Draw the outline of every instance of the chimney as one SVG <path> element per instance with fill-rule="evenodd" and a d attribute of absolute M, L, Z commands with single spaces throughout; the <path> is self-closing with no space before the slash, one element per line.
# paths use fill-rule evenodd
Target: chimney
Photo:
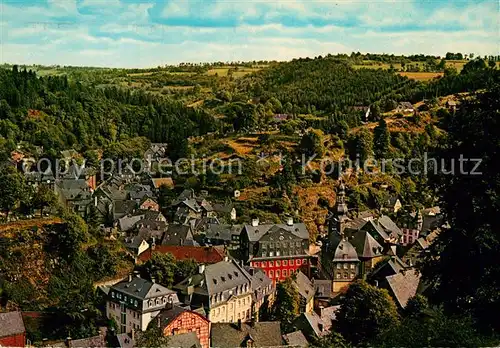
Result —
<path fill-rule="evenodd" d="M 293 221 L 293 217 L 287 217 L 287 222 L 286 222 L 288 226 L 293 226 L 294 222 Z"/>
<path fill-rule="evenodd" d="M 253 220 L 252 218 L 252 223 L 251 223 L 253 227 L 255 227 L 259 225 L 259 220 L 258 218 L 254 218 Z"/>
<path fill-rule="evenodd" d="M 199 273 L 202 274 L 203 274 L 205 270 L 205 266 L 204 264 L 200 264 L 199 267 Z"/>

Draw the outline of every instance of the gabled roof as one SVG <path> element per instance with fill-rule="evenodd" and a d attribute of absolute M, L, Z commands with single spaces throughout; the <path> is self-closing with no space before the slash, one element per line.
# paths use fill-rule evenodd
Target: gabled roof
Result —
<path fill-rule="evenodd" d="M 186 189 L 172 202 L 172 206 L 174 206 L 178 205 L 187 199 L 194 199 L 195 197 L 194 190 L 190 189 Z"/>
<path fill-rule="evenodd" d="M 172 294 L 175 294 L 175 292 L 161 285 L 147 280 L 139 277 L 132 277 L 130 281 L 126 279 L 116 284 L 111 287 L 111 291 L 115 290 L 141 300 Z"/>
<path fill-rule="evenodd" d="M 296 331 L 291 333 L 283 335 L 283 338 L 286 343 L 290 346 L 296 348 L 308 347 L 308 342 L 304 335 L 301 331 Z"/>
<path fill-rule="evenodd" d="M 302 239 L 309 239 L 309 233 L 305 224 L 303 223 L 295 223 L 291 225 L 285 224 L 264 224 L 255 226 L 249 225 L 244 225 L 243 231 L 247 234 L 249 240 L 253 242 L 260 240 L 265 234 L 273 228 L 280 228 L 290 232 L 294 235 Z"/>
<path fill-rule="evenodd" d="M 129 200 L 119 200 L 114 202 L 113 209 L 114 214 L 127 214 L 131 213 L 137 208 L 137 204 L 135 201 Z"/>
<path fill-rule="evenodd" d="M 16 311 L 12 312 L 0 313 L 0 337 L 5 337 L 25 333 L 26 330 L 24 324 L 21 313 L 22 312 Z"/>
<path fill-rule="evenodd" d="M 298 291 L 300 296 L 304 298 L 307 302 L 314 297 L 315 292 L 314 289 L 313 285 L 307 276 L 300 271 L 299 270 L 296 274 L 296 278 L 293 282 L 297 288 Z"/>
<path fill-rule="evenodd" d="M 162 245 L 185 245 L 187 241 L 192 244 L 193 237 L 191 230 L 191 226 L 187 225 L 177 224 L 170 224 L 167 229 L 162 240 Z"/>
<path fill-rule="evenodd" d="M 328 298 L 332 297 L 332 280 L 316 280 L 315 278 L 313 285 L 315 289 L 315 296 L 321 298 Z"/>
<path fill-rule="evenodd" d="M 390 237 L 394 238 L 398 238 L 398 237 L 403 235 L 403 233 L 401 229 L 387 216 L 385 215 L 380 216 L 377 221 L 379 225 L 381 225 L 385 230 L 389 231 L 389 233 Z"/>
<path fill-rule="evenodd" d="M 177 305 L 174 305 L 170 307 L 172 308 L 166 308 L 162 309 L 158 315 L 157 320 L 159 320 L 160 326 L 162 330 L 178 317 L 183 313 L 185 312 L 189 312 L 193 313 L 197 316 L 198 316 L 203 320 L 207 322 L 208 322 L 208 319 L 204 318 L 201 314 L 197 313 L 185 308 L 181 307 Z"/>
<path fill-rule="evenodd" d="M 366 258 L 373 258 L 382 255 L 383 247 L 366 231 L 357 231 L 354 235 L 350 241 L 355 248 L 359 257 Z"/>
<path fill-rule="evenodd" d="M 71 340 L 69 343 L 69 347 L 72 348 L 90 348 L 88 347 L 97 348 L 102 348 L 107 347 L 106 343 L 103 336 L 99 335 L 97 336 L 80 339 L 75 340 Z"/>
<path fill-rule="evenodd" d="M 390 239 L 389 235 L 385 232 L 384 228 L 378 223 L 378 221 L 369 220 L 365 226 L 362 227 L 369 226 L 373 227 L 374 231 L 379 234 L 383 240 L 388 240 Z"/>
<path fill-rule="evenodd" d="M 169 338 L 167 342 L 166 348 L 180 348 L 178 347 L 187 348 L 200 348 L 202 347 L 200 342 L 195 332 L 187 332 L 189 333 L 178 334 L 169 336 Z"/>
<path fill-rule="evenodd" d="M 394 296 L 399 306 L 403 308 L 406 307 L 408 300 L 416 294 L 420 281 L 421 275 L 414 270 L 409 270 L 398 272 L 397 274 L 386 277 L 387 282 L 390 290 Z"/>
<path fill-rule="evenodd" d="M 282 339 L 280 322 L 275 322 L 257 322 L 252 325 L 245 323 L 241 323 L 241 330 L 238 326 L 238 324 L 230 323 L 213 323 L 211 333 L 211 343 L 213 347 L 224 348 L 242 347 L 250 337 L 253 342 L 253 347 L 275 347 L 282 346 Z"/>

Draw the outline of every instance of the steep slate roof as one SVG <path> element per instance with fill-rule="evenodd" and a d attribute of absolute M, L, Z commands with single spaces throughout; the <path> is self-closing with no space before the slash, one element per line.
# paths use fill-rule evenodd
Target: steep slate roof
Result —
<path fill-rule="evenodd" d="M 99 335 L 97 336 L 75 340 L 71 340 L 69 343 L 69 347 L 72 348 L 90 348 L 88 347 L 97 348 L 102 348 L 107 347 L 106 343 L 103 336 Z"/>
<path fill-rule="evenodd" d="M 308 346 L 308 342 L 304 335 L 303 335 L 302 331 L 296 331 L 291 333 L 283 335 L 283 338 L 286 343 L 290 346 L 298 348 L 306 347 Z"/>
<path fill-rule="evenodd" d="M 396 300 L 399 305 L 403 308 L 405 307 L 409 299 L 415 295 L 417 291 L 421 276 L 414 270 L 409 270 L 404 272 L 400 272 L 394 275 L 388 276 L 386 278 L 388 285 Z"/>
<path fill-rule="evenodd" d="M 132 277 L 130 282 L 126 279 L 112 286 L 110 290 L 115 290 L 133 297 L 142 300 L 164 295 L 175 294 L 175 292 L 161 285 L 147 280 L 139 277 Z"/>
<path fill-rule="evenodd" d="M 180 204 L 185 200 L 190 199 L 194 199 L 195 197 L 194 190 L 190 189 L 186 189 L 172 202 L 172 206 L 175 206 Z"/>
<path fill-rule="evenodd" d="M 114 205 L 113 210 L 114 214 L 127 214 L 131 213 L 137 208 L 137 204 L 135 201 L 129 200 L 119 200 L 114 202 Z"/>
<path fill-rule="evenodd" d="M 209 224 L 208 228 L 205 233 L 205 238 L 212 239 L 218 239 L 222 240 L 231 241 L 233 235 L 240 235 L 243 225 L 219 224 Z"/>
<path fill-rule="evenodd" d="M 120 230 L 125 232 L 133 228 L 137 222 L 143 219 L 145 215 L 133 215 L 131 216 L 125 216 L 119 219 L 118 220 L 118 226 Z"/>
<path fill-rule="evenodd" d="M 255 302 L 259 301 L 264 298 L 266 294 L 263 290 L 272 284 L 272 281 L 265 273 L 262 269 L 249 266 L 244 266 L 245 271 L 247 271 L 251 278 L 251 284 L 253 292 L 252 297 Z"/>
<path fill-rule="evenodd" d="M 0 313 L 0 337 L 5 337 L 24 333 L 26 331 L 22 317 L 21 312 L 17 311 L 12 312 Z"/>
<path fill-rule="evenodd" d="M 346 239 L 344 238 L 339 241 L 335 248 L 335 251 L 333 261 L 359 261 L 356 250 L 352 244 Z"/>
<path fill-rule="evenodd" d="M 193 259 L 198 263 L 208 264 L 215 263 L 219 262 L 224 260 L 224 252 L 223 247 L 213 247 L 191 246 L 158 245 L 157 245 L 152 253 L 160 253 L 164 254 L 169 253 L 173 255 L 176 260 L 180 260 Z M 140 255 L 140 260 L 144 262 L 151 258 L 151 252 L 145 252 Z"/>
<path fill-rule="evenodd" d="M 228 323 L 213 323 L 211 333 L 211 343 L 213 347 L 224 348 L 230 348 L 241 347 L 248 339 L 252 339 L 254 347 L 273 347 L 282 345 L 282 337 L 281 333 L 280 322 L 257 322 L 252 326 L 246 323 L 241 323 L 241 329 L 238 328 L 238 324 Z"/>
<path fill-rule="evenodd" d="M 380 216 L 377 221 L 379 225 L 380 225 L 385 229 L 389 231 L 390 231 L 390 237 L 395 238 L 396 238 L 403 235 L 403 233 L 401 229 L 387 216 L 385 215 Z"/>
<path fill-rule="evenodd" d="M 306 301 L 307 302 L 312 298 L 313 298 L 315 293 L 314 288 L 311 282 L 307 276 L 300 271 L 298 271 L 296 275 L 296 279 L 293 282 L 296 286 L 298 290 L 300 296 L 302 296 Z"/>
<path fill-rule="evenodd" d="M 194 239 L 191 232 L 191 228 L 189 225 L 175 224 L 170 224 L 167 229 L 165 233 L 161 245 L 185 245 L 187 241 Z M 192 245 L 192 241 L 187 243 Z"/>
<path fill-rule="evenodd" d="M 249 241 L 254 242 L 260 240 L 266 233 L 274 227 L 281 228 L 290 232 L 296 236 L 303 239 L 309 239 L 309 233 L 305 224 L 303 223 L 294 223 L 293 225 L 283 224 L 266 224 L 254 226 L 250 225 L 244 225 L 243 229 L 247 232 L 248 237 Z"/>
<path fill-rule="evenodd" d="M 188 332 L 188 333 L 173 335 L 169 336 L 168 339 L 166 347 L 169 348 L 180 348 L 178 347 L 187 348 L 201 348 L 201 344 L 195 332 Z"/>
<path fill-rule="evenodd" d="M 377 256 L 381 256 L 383 248 L 368 232 L 364 231 L 360 231 L 355 233 L 353 238 L 350 241 L 356 250 L 359 257 L 366 258 L 373 258 Z"/>
<path fill-rule="evenodd" d="M 332 324 L 335 319 L 336 321 L 336 314 L 339 309 L 340 309 L 340 305 L 337 305 L 333 306 L 327 307 L 320 309 L 320 317 L 323 321 L 323 322 L 331 327 Z"/>

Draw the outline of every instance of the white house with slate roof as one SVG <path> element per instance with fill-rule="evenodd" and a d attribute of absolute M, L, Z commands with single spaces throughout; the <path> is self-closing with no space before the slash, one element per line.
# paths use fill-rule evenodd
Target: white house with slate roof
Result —
<path fill-rule="evenodd" d="M 256 284 L 265 284 L 270 291 L 272 285 L 270 280 L 264 281 L 258 281 L 253 277 L 268 278 L 263 274 L 259 274 L 248 271 L 234 260 L 227 259 L 218 263 L 205 266 L 200 266 L 199 273 L 186 279 L 174 287 L 180 294 L 182 301 L 193 308 L 198 308 L 203 307 L 208 314 L 208 319 L 213 323 L 229 323 L 241 321 L 249 321 L 252 317 L 254 290 Z M 264 291 L 267 289 L 259 289 L 259 291 Z"/>
<path fill-rule="evenodd" d="M 146 330 L 148 325 L 160 312 L 168 304 L 178 304 L 179 300 L 175 292 L 163 286 L 138 277 L 133 277 L 130 275 L 127 279 L 112 286 L 108 294 L 106 309 L 106 314 L 109 319 L 114 319 L 118 326 L 120 333 L 130 333 L 133 331 L 142 331 Z"/>

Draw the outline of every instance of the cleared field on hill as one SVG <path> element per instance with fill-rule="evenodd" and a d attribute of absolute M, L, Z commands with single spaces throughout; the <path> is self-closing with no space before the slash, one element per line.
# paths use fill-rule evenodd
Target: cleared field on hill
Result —
<path fill-rule="evenodd" d="M 402 76 L 405 76 L 411 79 L 422 81 L 430 80 L 435 78 L 443 76 L 444 74 L 440 72 L 402 72 L 398 73 Z"/>

